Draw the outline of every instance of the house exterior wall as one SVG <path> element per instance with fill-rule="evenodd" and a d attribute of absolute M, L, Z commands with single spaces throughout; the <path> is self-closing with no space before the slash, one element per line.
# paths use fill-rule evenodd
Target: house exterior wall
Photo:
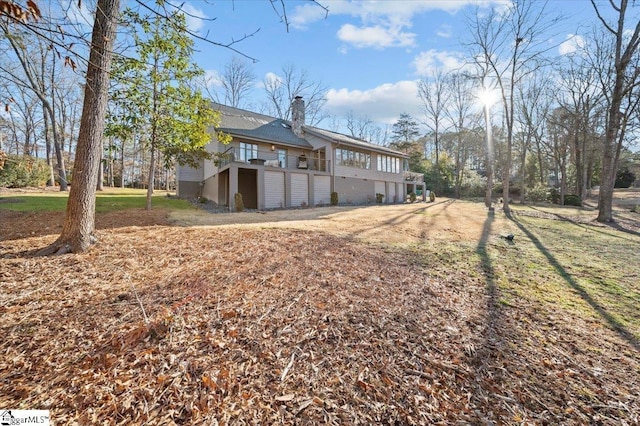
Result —
<path fill-rule="evenodd" d="M 201 183 L 203 179 L 203 167 L 195 168 L 187 166 L 182 166 L 178 165 L 176 178 L 177 182 L 177 195 L 182 198 L 194 198 L 200 196 L 201 189 Z"/>
<path fill-rule="evenodd" d="M 207 179 L 205 179 L 204 184 L 202 190 L 202 196 L 219 204 L 220 204 L 219 183 L 221 177 L 217 174 L 212 176 Z"/>
<path fill-rule="evenodd" d="M 180 198 L 184 198 L 189 199 L 199 197 L 201 188 L 200 183 L 201 182 L 183 181 L 178 180 L 177 183 L 177 194 Z"/>
<path fill-rule="evenodd" d="M 327 151 L 328 158 L 332 158 L 331 154 L 332 152 L 332 144 L 331 142 L 308 133 L 305 133 L 305 138 L 313 148 L 315 150 L 325 148 Z"/>
<path fill-rule="evenodd" d="M 375 181 L 356 178 L 344 177 L 336 177 L 334 183 L 334 191 L 338 193 L 338 198 L 339 204 L 363 204 L 375 202 Z"/>

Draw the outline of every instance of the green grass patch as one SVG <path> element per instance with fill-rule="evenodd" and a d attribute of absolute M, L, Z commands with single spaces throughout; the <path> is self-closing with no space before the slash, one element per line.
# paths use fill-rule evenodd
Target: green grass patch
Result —
<path fill-rule="evenodd" d="M 498 303 L 504 307 L 517 306 L 520 302 L 533 303 L 551 314 L 559 311 L 588 320 L 595 320 L 607 327 L 627 333 L 640 340 L 640 315 L 637 308 L 640 304 L 640 281 L 637 264 L 638 249 L 640 241 L 638 236 L 607 227 L 543 218 L 515 215 L 513 221 L 515 238 L 512 245 L 492 231 L 475 245 L 468 242 L 439 242 L 435 245 L 425 244 L 413 248 L 413 253 L 420 253 L 423 264 L 444 280 L 453 274 L 481 280 L 500 291 Z"/>
<path fill-rule="evenodd" d="M 0 197 L 0 209 L 29 212 L 44 212 L 65 211 L 68 197 L 68 193 L 62 192 L 50 192 L 52 193 L 20 194 L 8 194 Z M 128 190 L 110 190 L 96 193 L 96 212 L 101 213 L 130 209 L 145 208 L 146 204 L 146 190 Z M 152 199 L 152 208 L 176 210 L 194 209 L 188 201 L 167 196 L 165 191 L 156 191 Z"/>

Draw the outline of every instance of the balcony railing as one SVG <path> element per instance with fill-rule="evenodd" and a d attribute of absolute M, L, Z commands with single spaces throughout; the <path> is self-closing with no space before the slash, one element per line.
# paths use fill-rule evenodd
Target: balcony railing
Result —
<path fill-rule="evenodd" d="M 404 179 L 405 181 L 416 182 L 424 182 L 424 174 L 415 172 L 404 171 L 403 173 Z"/>
<path fill-rule="evenodd" d="M 223 167 L 231 163 L 240 163 L 258 165 L 266 167 L 289 169 L 295 169 L 321 171 L 329 171 L 329 161 L 312 157 L 310 152 L 309 156 L 305 155 L 288 155 L 282 156 L 276 151 L 257 150 L 257 155 L 249 156 L 255 158 L 245 158 L 247 155 L 239 155 L 241 151 L 233 147 L 218 155 L 218 166 Z"/>

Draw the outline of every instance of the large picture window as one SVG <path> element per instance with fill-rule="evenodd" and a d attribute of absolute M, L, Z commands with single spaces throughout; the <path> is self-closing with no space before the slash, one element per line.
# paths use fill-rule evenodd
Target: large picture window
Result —
<path fill-rule="evenodd" d="M 399 158 L 383 155 L 378 155 L 377 160 L 377 167 L 378 171 L 386 172 L 391 173 L 400 173 L 400 160 Z"/>
<path fill-rule="evenodd" d="M 258 158 L 258 145 L 244 142 L 240 142 L 239 154 L 238 155 L 238 160 L 243 162 L 247 162 L 251 159 Z"/>
<path fill-rule="evenodd" d="M 336 164 L 338 165 L 354 167 L 365 169 L 371 169 L 371 154 L 359 151 L 356 151 L 348 149 L 336 149 Z"/>

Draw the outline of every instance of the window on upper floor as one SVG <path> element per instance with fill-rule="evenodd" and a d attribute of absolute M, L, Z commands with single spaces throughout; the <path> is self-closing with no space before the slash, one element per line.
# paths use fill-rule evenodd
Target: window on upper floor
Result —
<path fill-rule="evenodd" d="M 244 142 L 240 142 L 240 144 L 238 156 L 238 160 L 243 162 L 247 162 L 251 159 L 258 158 L 258 145 Z"/>
<path fill-rule="evenodd" d="M 338 148 L 340 149 L 336 149 L 336 165 L 355 167 L 365 169 L 371 169 L 371 154 L 359 151 L 348 149 L 342 149 Z"/>
<path fill-rule="evenodd" d="M 377 155 L 377 170 L 379 171 L 391 173 L 398 173 L 401 171 L 400 164 L 400 159 L 395 157 L 384 155 Z"/>

